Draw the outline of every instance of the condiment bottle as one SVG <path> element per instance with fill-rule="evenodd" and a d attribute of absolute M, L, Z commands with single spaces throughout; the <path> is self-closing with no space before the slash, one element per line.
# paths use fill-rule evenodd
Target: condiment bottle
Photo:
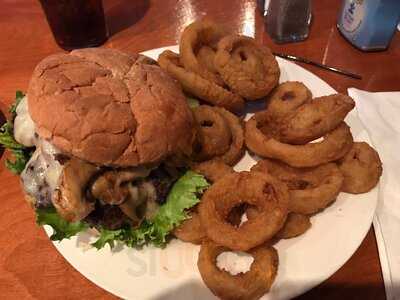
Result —
<path fill-rule="evenodd" d="M 339 30 L 348 41 L 356 47 L 364 51 L 373 51 L 386 49 L 389 45 L 400 19 L 400 0 L 344 0 L 341 11 L 339 15 L 337 25 Z"/>

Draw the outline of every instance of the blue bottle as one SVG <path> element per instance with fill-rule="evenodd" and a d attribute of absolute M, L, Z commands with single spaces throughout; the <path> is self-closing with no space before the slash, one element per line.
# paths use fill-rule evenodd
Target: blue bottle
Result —
<path fill-rule="evenodd" d="M 400 0 L 344 0 L 337 24 L 339 30 L 348 41 L 361 50 L 366 51 L 374 51 L 386 49 L 389 45 L 400 19 Z"/>

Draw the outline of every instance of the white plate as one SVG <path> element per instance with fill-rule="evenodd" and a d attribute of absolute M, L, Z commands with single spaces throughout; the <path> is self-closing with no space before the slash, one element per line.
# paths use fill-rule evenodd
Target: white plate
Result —
<path fill-rule="evenodd" d="M 174 240 L 163 250 L 152 247 L 147 247 L 140 251 L 119 246 L 111 252 L 108 246 L 99 251 L 85 246 L 90 238 L 90 234 L 83 234 L 70 240 L 53 243 L 68 262 L 86 277 L 99 286 L 120 297 L 128 299 L 169 299 L 173 300 L 210 299 L 215 298 L 201 280 L 196 264 L 199 247 Z M 269 294 L 265 295 L 262 299 L 288 299 L 299 295 L 314 287 L 328 278 L 342 266 L 357 249 L 370 228 L 377 201 L 377 187 L 370 192 L 359 196 L 341 193 L 336 202 L 312 219 L 312 228 L 300 237 L 278 242 L 277 247 L 280 261 L 277 278 Z M 314 96 L 326 95 L 336 92 L 327 83 L 298 65 L 278 58 L 281 71 L 280 81 L 302 81 L 310 88 Z M 351 127 L 355 140 L 369 141 L 368 136 L 357 116 L 355 110 L 349 114 L 346 120 Z M 237 170 L 248 170 L 255 161 L 247 154 L 236 167 Z M 167 47 L 143 52 L 155 59 Z M 167 48 L 177 52 L 177 46 Z M 51 229 L 46 226 L 46 232 L 50 235 Z"/>

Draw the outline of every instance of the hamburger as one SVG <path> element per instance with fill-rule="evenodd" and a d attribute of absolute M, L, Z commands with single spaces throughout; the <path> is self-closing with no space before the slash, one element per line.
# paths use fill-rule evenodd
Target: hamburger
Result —
<path fill-rule="evenodd" d="M 17 145 L 21 145 L 25 159 L 29 158 L 20 174 L 22 186 L 28 201 L 37 212 L 39 224 L 50 224 L 55 231 L 53 239 L 69 237 L 89 227 L 93 227 L 108 234 L 113 233 L 113 237 L 98 242 L 97 247 L 118 240 L 135 245 L 147 242 L 146 237 L 141 236 L 146 231 L 152 240 L 162 231 L 160 238 L 162 243 L 173 226 L 186 218 L 184 210 L 195 204 L 181 199 L 179 203 L 166 203 L 171 189 L 182 180 L 193 185 L 195 191 L 201 191 L 207 184 L 203 177 L 194 173 L 186 173 L 186 158 L 190 156 L 195 135 L 195 122 L 185 96 L 176 82 L 157 66 L 155 61 L 141 55 L 124 53 L 116 50 L 95 48 L 90 48 L 48 56 L 36 66 L 29 84 L 27 96 L 21 97 L 14 110 L 13 120 L 1 134 L 12 132 Z M 154 228 L 164 209 L 159 208 L 168 205 L 175 215 L 167 228 Z M 186 193 L 178 190 L 179 196 L 184 197 Z M 18 163 L 18 156 L 16 162 L 8 162 L 9 166 Z"/>

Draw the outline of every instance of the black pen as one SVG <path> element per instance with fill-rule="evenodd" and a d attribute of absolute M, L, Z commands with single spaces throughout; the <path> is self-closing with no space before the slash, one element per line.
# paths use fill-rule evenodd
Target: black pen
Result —
<path fill-rule="evenodd" d="M 337 73 L 356 79 L 361 79 L 363 78 L 359 75 L 343 70 L 338 69 L 334 67 L 329 66 L 313 61 L 303 58 L 287 54 L 278 53 L 274 52 L 273 54 L 276 56 L 286 59 L 294 61 L 296 61 L 312 65 L 331 71 Z"/>

